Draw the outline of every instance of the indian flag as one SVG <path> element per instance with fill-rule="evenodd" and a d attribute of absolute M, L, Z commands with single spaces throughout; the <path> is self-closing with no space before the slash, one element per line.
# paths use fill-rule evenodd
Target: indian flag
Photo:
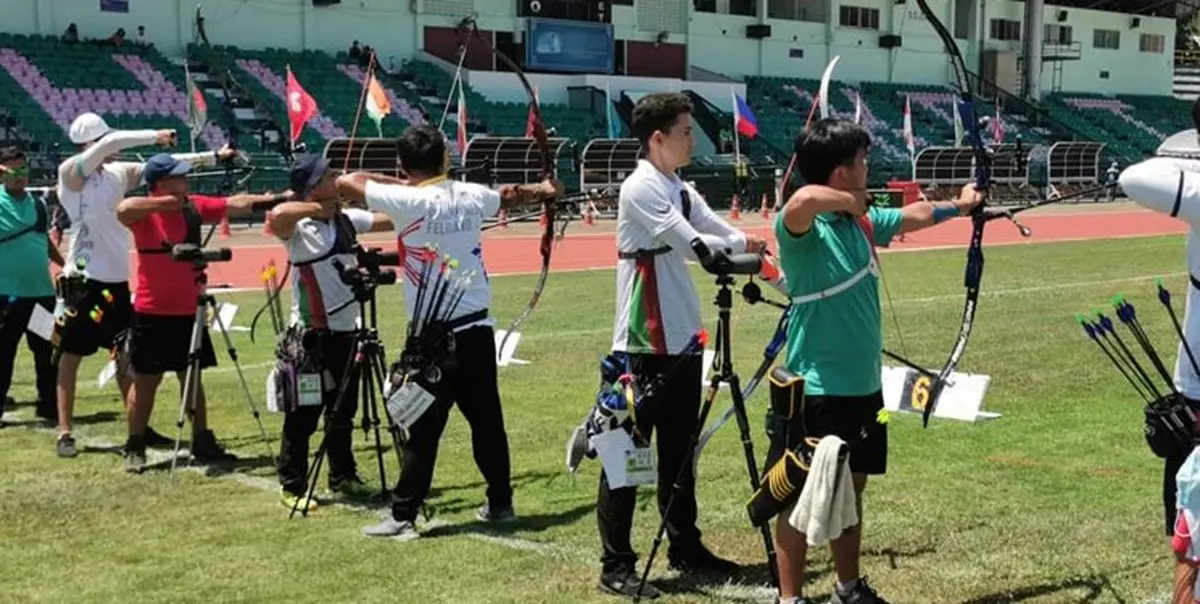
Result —
<path fill-rule="evenodd" d="M 376 124 L 380 137 L 382 137 L 382 132 L 381 123 L 384 116 L 391 112 L 391 107 L 386 94 L 384 90 L 372 73 L 369 76 L 367 97 L 366 100 L 366 110 L 369 116 Z"/>

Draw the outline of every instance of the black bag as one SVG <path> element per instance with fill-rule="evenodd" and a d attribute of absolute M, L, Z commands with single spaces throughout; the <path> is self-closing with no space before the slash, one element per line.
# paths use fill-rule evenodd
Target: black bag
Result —
<path fill-rule="evenodd" d="M 268 405 L 272 410 L 285 413 L 295 411 L 300 405 L 300 387 L 301 375 L 317 375 L 319 379 L 323 373 L 315 354 L 320 348 L 312 341 L 319 336 L 314 332 L 292 325 L 281 335 L 275 352 L 276 360 L 274 368 L 269 377 L 268 394 Z"/>

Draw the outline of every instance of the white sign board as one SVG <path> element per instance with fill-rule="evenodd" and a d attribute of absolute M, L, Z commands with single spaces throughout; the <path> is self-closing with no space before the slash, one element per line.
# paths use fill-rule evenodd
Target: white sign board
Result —
<path fill-rule="evenodd" d="M 988 375 L 953 372 L 950 376 L 938 399 L 932 415 L 939 418 L 971 422 L 999 418 L 999 413 L 982 411 L 982 403 L 991 379 Z M 882 370 L 883 392 L 886 410 L 922 414 L 927 402 L 931 378 L 906 367 L 894 367 L 884 366 Z"/>

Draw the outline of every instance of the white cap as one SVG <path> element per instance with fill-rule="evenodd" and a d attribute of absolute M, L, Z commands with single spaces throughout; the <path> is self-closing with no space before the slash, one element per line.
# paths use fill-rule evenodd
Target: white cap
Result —
<path fill-rule="evenodd" d="M 109 133 L 111 129 L 105 121 L 98 115 L 91 112 L 80 114 L 72 123 L 69 129 L 69 137 L 73 144 L 82 144 L 92 142 L 100 138 Z"/>

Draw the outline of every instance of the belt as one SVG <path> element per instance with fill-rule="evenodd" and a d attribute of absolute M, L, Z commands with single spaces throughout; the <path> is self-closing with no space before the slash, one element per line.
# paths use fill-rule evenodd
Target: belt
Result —
<path fill-rule="evenodd" d="M 618 259 L 640 259 L 667 254 L 673 250 L 669 245 L 656 248 L 631 251 L 618 251 Z"/>

